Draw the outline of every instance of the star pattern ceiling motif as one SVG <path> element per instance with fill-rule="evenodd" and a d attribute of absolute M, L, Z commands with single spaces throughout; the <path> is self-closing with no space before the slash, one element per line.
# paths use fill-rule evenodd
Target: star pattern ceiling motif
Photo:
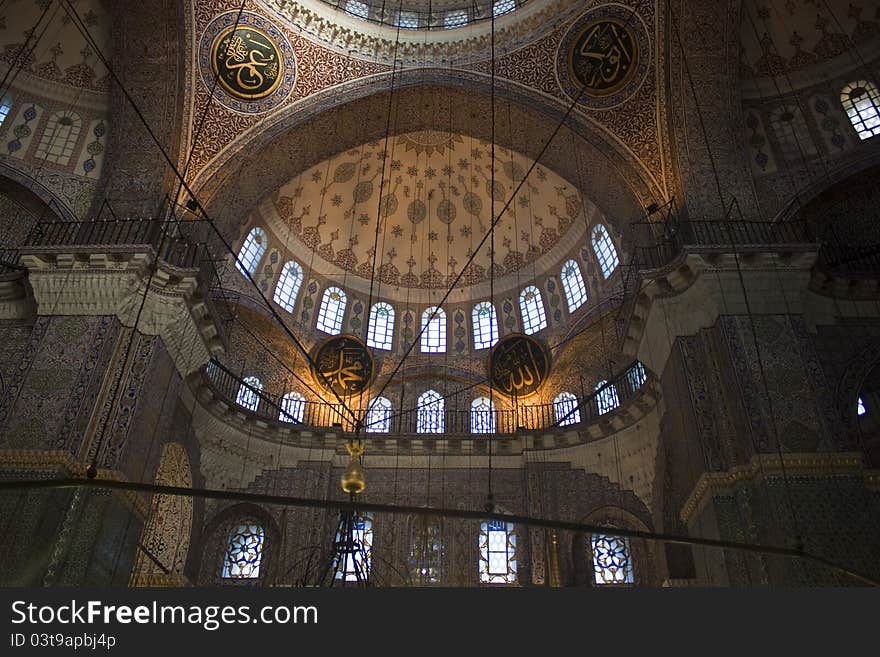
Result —
<path fill-rule="evenodd" d="M 496 213 L 503 208 L 533 163 L 526 157 L 496 145 L 496 180 L 492 186 L 491 145 L 476 138 L 430 130 L 405 134 L 372 143 L 342 153 L 305 171 L 275 194 L 273 230 L 295 252 L 303 246 L 344 271 L 369 280 L 373 272 L 373 247 L 378 219 L 379 225 L 377 276 L 385 286 L 436 289 L 449 287 L 489 229 L 493 194 Z M 581 198 L 573 186 L 551 171 L 538 165 L 516 194 L 496 227 L 496 278 L 518 272 L 527 278 L 534 273 L 529 265 L 556 246 L 576 221 L 583 221 Z M 488 241 L 464 270 L 462 284 L 468 286 L 487 280 L 491 263 Z"/>

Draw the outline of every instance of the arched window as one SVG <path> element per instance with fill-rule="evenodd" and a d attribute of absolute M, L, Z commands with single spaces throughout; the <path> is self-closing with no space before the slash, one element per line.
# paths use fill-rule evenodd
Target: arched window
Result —
<path fill-rule="evenodd" d="M 393 307 L 389 304 L 384 302 L 380 302 L 373 305 L 371 309 L 367 337 L 367 342 L 368 346 L 384 350 L 391 350 L 393 343 L 393 334 L 395 318 L 395 313 Z"/>
<path fill-rule="evenodd" d="M 596 397 L 599 415 L 602 415 L 611 411 L 619 406 L 619 402 L 617 394 L 616 388 L 613 384 L 607 385 L 607 381 L 601 380 L 596 385 L 595 389 L 597 393 Z"/>
<path fill-rule="evenodd" d="M 495 0 L 493 7 L 493 15 L 496 17 L 508 13 L 512 11 L 516 8 L 516 0 Z"/>
<path fill-rule="evenodd" d="M 867 408 L 863 398 L 858 396 L 857 405 L 857 412 L 858 416 L 864 416 L 867 412 Z"/>
<path fill-rule="evenodd" d="M 335 566 L 335 578 L 347 581 L 368 581 L 371 568 L 371 555 L 373 540 L 372 515 L 367 513 L 353 517 L 351 521 L 351 537 L 342 537 L 337 529 L 336 543 L 345 546 L 337 558 L 342 560 L 341 564 L 337 562 Z"/>
<path fill-rule="evenodd" d="M 455 10 L 446 12 L 444 19 L 444 27 L 448 29 L 459 27 L 468 23 L 468 16 L 466 10 Z"/>
<path fill-rule="evenodd" d="M 263 386 L 261 382 L 257 377 L 250 376 L 243 379 L 243 383 L 241 384 L 237 395 L 236 402 L 240 405 L 252 411 L 257 411 L 259 404 L 259 393 L 263 391 Z"/>
<path fill-rule="evenodd" d="M 777 139 L 782 157 L 787 163 L 798 163 L 803 156 L 811 156 L 816 154 L 816 147 L 803 115 L 799 108 L 794 105 L 787 105 L 775 109 L 771 115 L 770 120 Z"/>
<path fill-rule="evenodd" d="M 414 518 L 412 526 L 411 547 L 409 557 L 409 568 L 412 579 L 419 584 L 435 584 L 440 582 L 443 551 L 442 528 L 439 516 L 431 516 L 419 515 Z"/>
<path fill-rule="evenodd" d="M 633 584 L 633 568 L 628 539 L 624 538 L 600 534 L 596 534 L 591 536 L 591 546 L 593 562 L 594 580 L 597 585 Z"/>
<path fill-rule="evenodd" d="M 265 252 L 267 247 L 267 238 L 264 230 L 259 227 L 255 227 L 250 232 L 241 247 L 236 265 L 236 267 L 244 274 L 254 275 L 260 262 Z"/>
<path fill-rule="evenodd" d="M 485 397 L 478 397 L 472 401 L 470 417 L 471 433 L 478 434 L 495 434 L 495 420 L 494 405 L 491 400 Z"/>
<path fill-rule="evenodd" d="M 432 307 L 425 310 L 422 316 L 422 326 L 423 330 L 421 340 L 421 351 L 427 353 L 442 353 L 446 351 L 447 335 L 446 313 L 442 308 Z"/>
<path fill-rule="evenodd" d="M 859 80 L 845 86 L 841 92 L 841 102 L 853 127 L 861 140 L 867 139 L 880 133 L 880 93 L 874 83 L 864 80 Z"/>
<path fill-rule="evenodd" d="M 273 299 L 276 303 L 289 312 L 293 312 L 296 300 L 303 278 L 303 271 L 301 266 L 294 261 L 289 261 L 284 266 L 276 286 Z"/>
<path fill-rule="evenodd" d="M 626 376 L 632 390 L 634 391 L 639 389 L 643 386 L 647 379 L 646 371 L 644 366 L 640 361 L 636 361 L 632 367 L 628 371 Z"/>
<path fill-rule="evenodd" d="M 573 260 L 569 260 L 563 266 L 561 272 L 561 279 L 568 306 L 569 313 L 573 312 L 583 305 L 587 300 L 587 294 L 585 285 L 581 270 L 577 262 Z"/>
<path fill-rule="evenodd" d="M 523 324 L 523 332 L 529 335 L 533 334 L 543 329 L 547 326 L 545 311 L 540 291 L 536 286 L 529 286 L 523 290 L 520 296 L 520 306 Z"/>
<path fill-rule="evenodd" d="M 282 399 L 281 408 L 279 415 L 279 421 L 295 423 L 302 423 L 304 418 L 305 402 L 305 397 L 296 391 L 285 394 Z"/>
<path fill-rule="evenodd" d="M 49 119 L 43 132 L 35 154 L 37 158 L 61 165 L 67 165 L 73 154 L 81 129 L 81 120 L 78 114 L 72 112 L 54 113 Z"/>
<path fill-rule="evenodd" d="M 553 402 L 554 410 L 556 421 L 559 426 L 565 426 L 580 423 L 581 419 L 577 399 L 575 395 L 567 391 L 559 393 Z"/>
<path fill-rule="evenodd" d="M 601 224 L 597 224 L 593 229 L 592 234 L 592 243 L 593 249 L 599 263 L 602 274 L 604 279 L 608 279 L 618 266 L 619 262 L 618 256 L 613 243 L 605 227 Z"/>
<path fill-rule="evenodd" d="M 325 290 L 319 310 L 317 322 L 317 329 L 322 331 L 331 335 L 336 335 L 341 332 L 347 299 L 344 291 L 337 287 L 330 287 Z"/>
<path fill-rule="evenodd" d="M 442 433 L 444 430 L 444 408 L 445 404 L 444 400 L 439 393 L 433 390 L 428 390 L 418 398 L 417 421 L 417 433 Z"/>
<path fill-rule="evenodd" d="M 10 113 L 12 101 L 11 98 L 7 96 L 0 100 L 0 126 L 1 128 Z"/>
<path fill-rule="evenodd" d="M 259 578 L 262 558 L 265 542 L 265 535 L 264 528 L 259 524 L 253 521 L 247 521 L 233 527 L 229 534 L 222 569 L 222 577 L 228 579 L 254 579 Z"/>
<path fill-rule="evenodd" d="M 481 583 L 499 583 L 506 584 L 515 583 L 517 570 L 516 557 L 516 537 L 513 524 L 499 520 L 491 520 L 481 523 L 479 540 L 480 560 L 479 569 Z"/>
<path fill-rule="evenodd" d="M 387 433 L 391 431 L 392 409 L 392 405 L 390 401 L 383 397 L 377 397 L 370 402 L 367 413 L 365 431 L 373 433 Z"/>
<path fill-rule="evenodd" d="M 351 15 L 364 19 L 368 19 L 369 15 L 369 7 L 364 3 L 358 0 L 347 0 L 344 6 L 344 10 Z"/>
<path fill-rule="evenodd" d="M 479 350 L 492 347 L 498 340 L 498 329 L 494 307 L 491 302 L 486 301 L 478 304 L 473 308 L 472 315 L 474 342 L 474 348 Z"/>
<path fill-rule="evenodd" d="M 400 11 L 394 24 L 405 29 L 418 29 L 420 26 L 418 13 L 410 11 Z"/>

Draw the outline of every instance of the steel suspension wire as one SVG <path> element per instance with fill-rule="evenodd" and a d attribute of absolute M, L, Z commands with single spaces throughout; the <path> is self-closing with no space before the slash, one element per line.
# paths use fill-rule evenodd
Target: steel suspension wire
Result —
<path fill-rule="evenodd" d="M 67 478 L 63 479 L 0 481 L 0 491 L 78 488 L 97 488 L 220 500 L 229 500 L 286 506 L 396 514 L 433 515 L 469 520 L 498 520 L 521 525 L 564 530 L 588 534 L 597 533 L 621 537 L 659 541 L 667 543 L 702 546 L 804 559 L 845 574 L 870 586 L 880 586 L 880 581 L 819 556 L 808 553 L 800 549 L 705 538 L 604 526 L 521 515 L 513 515 L 477 510 L 427 508 L 419 506 L 395 505 L 335 500 L 303 498 L 226 490 L 181 487 L 111 480 Z"/>

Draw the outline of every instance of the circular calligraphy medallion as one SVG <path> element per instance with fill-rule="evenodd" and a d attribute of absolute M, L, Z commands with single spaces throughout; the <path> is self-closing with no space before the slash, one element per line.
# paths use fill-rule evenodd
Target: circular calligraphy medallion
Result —
<path fill-rule="evenodd" d="M 277 44 L 267 33 L 253 26 L 233 26 L 223 31 L 215 39 L 212 51 L 212 67 L 218 81 L 231 95 L 248 100 L 258 100 L 266 97 L 275 91 L 283 78 L 284 66 Z"/>
<path fill-rule="evenodd" d="M 593 109 L 605 109 L 620 104 L 635 93 L 644 81 L 648 72 L 650 56 L 650 42 L 647 29 L 639 16 L 629 8 L 614 4 L 605 4 L 588 11 L 570 27 L 561 41 L 557 55 L 557 76 L 560 86 L 573 99 L 578 98 L 581 105 Z"/>
<path fill-rule="evenodd" d="M 612 94 L 621 89 L 633 77 L 638 59 L 638 45 L 629 27 L 617 19 L 589 22 L 581 30 L 569 51 L 568 62 L 569 73 L 585 89 L 585 93 L 595 96 L 603 96 Z"/>
<path fill-rule="evenodd" d="M 488 371 L 493 387 L 502 393 L 512 397 L 525 397 L 538 391 L 550 373 L 550 355 L 543 343 L 531 336 L 523 334 L 511 334 L 501 339 L 491 350 L 488 360 Z"/>
<path fill-rule="evenodd" d="M 314 352 L 311 369 L 313 379 L 324 388 L 344 397 L 361 393 L 369 387 L 375 370 L 373 357 L 365 343 L 359 338 L 353 335 L 346 334 L 331 337 L 320 344 Z"/>
<path fill-rule="evenodd" d="M 203 81 L 207 88 L 213 90 L 214 97 L 229 109 L 250 114 L 266 112 L 276 107 L 289 96 L 296 82 L 297 64 L 293 50 L 286 36 L 272 23 L 258 14 L 234 11 L 218 15 L 207 25 L 200 41 L 199 66 Z"/>

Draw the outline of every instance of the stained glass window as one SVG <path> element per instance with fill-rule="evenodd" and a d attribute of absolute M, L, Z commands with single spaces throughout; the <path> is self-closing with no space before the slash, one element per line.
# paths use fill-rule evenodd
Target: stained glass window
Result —
<path fill-rule="evenodd" d="M 7 118 L 9 114 L 11 107 L 11 99 L 8 97 L 4 97 L 0 103 L 0 126 L 2 126 Z"/>
<path fill-rule="evenodd" d="M 445 28 L 455 28 L 467 24 L 468 20 L 468 16 L 466 10 L 453 10 L 455 11 L 450 11 L 445 14 L 444 23 Z"/>
<path fill-rule="evenodd" d="M 303 423 L 305 405 L 305 398 L 299 393 L 294 391 L 286 394 L 282 397 L 281 409 L 278 420 L 285 422 Z"/>
<path fill-rule="evenodd" d="M 389 304 L 384 302 L 380 302 L 373 305 L 371 309 L 367 337 L 367 342 L 368 346 L 384 350 L 388 350 L 392 349 L 393 343 L 393 334 L 395 318 L 395 313 L 393 307 Z"/>
<path fill-rule="evenodd" d="M 473 309 L 472 317 L 474 340 L 474 348 L 478 350 L 492 347 L 498 340 L 498 329 L 494 307 L 489 301 L 478 303 Z"/>
<path fill-rule="evenodd" d="M 620 537 L 599 534 L 591 536 L 591 542 L 594 576 L 594 580 L 597 585 L 632 584 L 634 580 L 632 563 L 628 540 Z"/>
<path fill-rule="evenodd" d="M 440 582 L 443 552 L 442 529 L 440 518 L 436 516 L 420 516 L 415 517 L 412 527 L 412 537 L 409 558 L 410 573 L 414 582 L 421 584 L 435 584 Z"/>
<path fill-rule="evenodd" d="M 257 411 L 259 404 L 259 394 L 262 390 L 263 386 L 261 382 L 257 377 L 250 376 L 243 379 L 243 383 L 241 384 L 237 395 L 236 402 L 240 405 L 252 411 Z"/>
<path fill-rule="evenodd" d="M 523 290 L 520 296 L 520 307 L 523 323 L 523 332 L 529 335 L 533 334 L 543 329 L 547 326 L 545 311 L 540 291 L 534 286 L 529 286 Z"/>
<path fill-rule="evenodd" d="M 482 523 L 479 539 L 480 561 L 479 567 L 480 573 L 480 582 L 485 583 L 497 583 L 506 584 L 515 583 L 517 570 L 516 557 L 516 537 L 513 524 L 498 520 L 491 520 Z"/>
<path fill-rule="evenodd" d="M 494 405 L 491 400 L 485 397 L 478 397 L 472 401 L 470 419 L 471 429 L 471 433 L 478 434 L 495 434 L 495 420 Z"/>
<path fill-rule="evenodd" d="M 264 254 L 267 247 L 267 238 L 264 230 L 259 227 L 255 227 L 250 232 L 241 247 L 236 265 L 240 272 L 253 275 L 256 271 L 260 261 Z"/>
<path fill-rule="evenodd" d="M 391 401 L 383 397 L 377 397 L 371 401 L 369 405 L 365 423 L 365 431 L 373 433 L 387 433 L 391 431 L 392 409 Z"/>
<path fill-rule="evenodd" d="M 289 312 L 293 312 L 296 300 L 303 278 L 303 271 L 300 265 L 294 261 L 289 261 L 284 266 L 276 286 L 273 299 L 276 303 Z"/>
<path fill-rule="evenodd" d="M 442 353 L 446 351 L 447 334 L 446 312 L 441 308 L 433 307 L 425 310 L 422 316 L 422 326 L 423 330 L 421 338 L 421 351 L 427 353 Z"/>
<path fill-rule="evenodd" d="M 347 299 L 345 292 L 341 289 L 337 287 L 330 287 L 325 290 L 319 310 L 317 322 L 317 329 L 334 336 L 341 333 L 344 315 Z"/>
<path fill-rule="evenodd" d="M 371 564 L 373 537 L 372 518 L 370 514 L 366 513 L 359 516 L 354 516 L 351 521 L 351 537 L 342 537 L 337 530 L 336 541 L 342 548 L 337 558 L 342 560 L 342 564 L 336 563 L 336 579 L 345 579 L 345 581 L 365 581 L 369 579 Z"/>
<path fill-rule="evenodd" d="M 80 134 L 81 122 L 79 115 L 73 112 L 55 113 L 49 118 L 43 132 L 35 154 L 37 158 L 61 165 L 67 165 L 72 155 Z"/>
<path fill-rule="evenodd" d="M 368 19 L 369 15 L 369 7 L 364 3 L 357 0 L 347 0 L 344 7 L 346 12 L 357 17 L 364 19 Z"/>
<path fill-rule="evenodd" d="M 627 373 L 627 379 L 633 391 L 640 389 L 643 386 L 647 379 L 646 371 L 644 366 L 640 361 L 636 361 Z"/>
<path fill-rule="evenodd" d="M 568 306 L 569 313 L 573 312 L 583 305 L 587 300 L 587 294 L 585 285 L 581 270 L 577 262 L 573 260 L 569 260 L 563 266 L 561 272 L 561 279 Z"/>
<path fill-rule="evenodd" d="M 553 403 L 556 420 L 559 426 L 565 426 L 579 423 L 581 421 L 579 408 L 576 396 L 569 392 L 562 392 L 554 399 Z"/>
<path fill-rule="evenodd" d="M 512 11 L 516 8 L 516 4 L 515 0 L 495 0 L 493 7 L 493 15 L 497 17 L 498 16 L 508 13 Z"/>
<path fill-rule="evenodd" d="M 601 224 L 597 224 L 592 231 L 592 241 L 593 249 L 598 261 L 604 279 L 608 279 L 616 269 L 619 263 L 618 256 L 614 245 L 605 227 Z"/>
<path fill-rule="evenodd" d="M 867 414 L 867 408 L 863 398 L 859 397 L 857 401 L 857 414 L 860 416 Z"/>
<path fill-rule="evenodd" d="M 874 84 L 864 79 L 845 85 L 841 92 L 841 103 L 848 116 L 853 127 L 862 141 L 880 133 L 880 93 Z"/>
<path fill-rule="evenodd" d="M 612 384 L 606 386 L 607 381 L 601 380 L 596 385 L 595 389 L 597 393 L 596 397 L 599 415 L 602 415 L 611 411 L 619 406 L 619 402 L 616 387 Z"/>
<path fill-rule="evenodd" d="M 229 535 L 222 570 L 222 577 L 229 579 L 254 579 L 259 578 L 262 558 L 265 542 L 265 534 L 262 526 L 254 522 L 246 522 L 234 527 Z"/>
<path fill-rule="evenodd" d="M 417 421 L 417 433 L 442 433 L 444 430 L 444 410 L 445 404 L 444 400 L 439 393 L 433 390 L 428 390 L 418 398 Z"/>

